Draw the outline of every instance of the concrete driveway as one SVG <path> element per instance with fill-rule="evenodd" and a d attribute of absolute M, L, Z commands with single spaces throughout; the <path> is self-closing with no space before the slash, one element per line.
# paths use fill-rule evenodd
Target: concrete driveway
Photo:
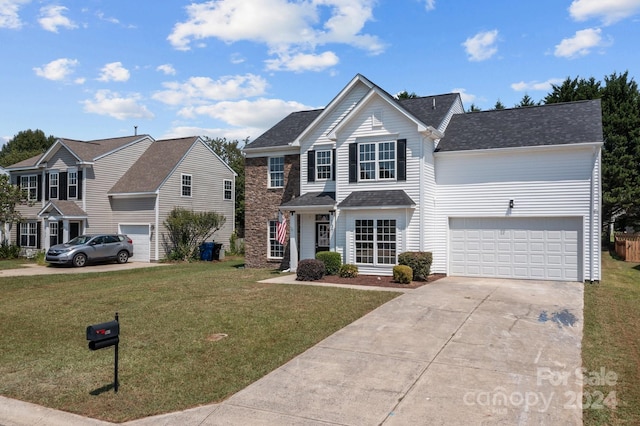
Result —
<path fill-rule="evenodd" d="M 123 270 L 135 269 L 168 265 L 170 264 L 158 263 L 136 262 L 131 261 L 124 264 L 118 264 L 113 262 L 109 263 L 104 263 L 90 264 L 81 268 L 66 266 L 62 266 L 26 264 L 24 268 L 0 270 L 0 278 L 5 277 L 26 276 L 43 275 L 66 274 L 73 274 L 97 272 L 109 272 Z"/>
<path fill-rule="evenodd" d="M 582 283 L 568 283 L 459 278 L 449 277 L 406 293 L 351 324 L 222 403 L 129 422 L 129 426 L 164 425 L 381 425 L 494 425 L 581 424 L 581 351 L 583 296 Z M 50 410 L 46 419 L 50 421 L 62 413 Z M 41 421 L 43 416 L 29 419 Z"/>

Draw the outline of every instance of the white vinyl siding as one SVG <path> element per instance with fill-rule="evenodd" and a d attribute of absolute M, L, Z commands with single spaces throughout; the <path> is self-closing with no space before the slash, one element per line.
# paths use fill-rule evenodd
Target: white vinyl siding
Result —
<path fill-rule="evenodd" d="M 594 258 L 594 266 L 599 264 L 599 257 L 593 257 L 589 249 L 595 241 L 591 241 L 590 216 L 594 216 L 593 223 L 599 223 L 599 204 L 594 203 L 591 188 L 596 182 L 592 182 L 594 164 L 599 164 L 598 150 L 591 147 L 553 147 L 551 148 L 510 150 L 495 152 L 436 155 L 437 221 L 434 229 L 433 272 L 446 273 L 450 239 L 448 234 L 449 219 L 459 217 L 549 218 L 574 217 L 582 219 L 582 239 L 580 251 L 583 257 L 579 263 L 583 269 L 578 276 L 589 279 L 590 258 Z M 514 201 L 514 208 L 509 208 L 509 200 Z"/>

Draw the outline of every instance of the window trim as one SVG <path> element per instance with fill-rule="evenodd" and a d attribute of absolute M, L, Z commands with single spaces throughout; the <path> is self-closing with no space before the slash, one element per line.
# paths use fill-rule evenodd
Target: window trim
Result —
<path fill-rule="evenodd" d="M 280 260 L 284 258 L 285 246 L 281 244 L 277 241 L 277 229 L 278 219 L 271 219 L 268 221 L 267 232 L 267 258 L 270 260 Z M 280 256 L 274 256 L 272 253 L 276 247 L 283 254 Z"/>
<path fill-rule="evenodd" d="M 20 176 L 20 188 L 24 191 L 26 191 L 28 201 L 37 201 L 38 197 L 38 174 L 30 174 L 28 175 L 24 175 Z M 33 198 L 32 195 L 32 190 L 33 192 Z M 33 182 L 33 186 L 31 185 Z"/>
<path fill-rule="evenodd" d="M 22 222 L 19 224 L 20 228 L 20 247 L 29 248 L 34 248 L 34 249 L 38 247 L 38 223 L 34 221 L 30 221 L 28 222 Z M 26 243 L 28 244 L 23 244 L 23 239 L 26 238 Z M 31 244 L 31 240 L 33 237 L 33 244 Z"/>
<path fill-rule="evenodd" d="M 78 192 L 79 186 L 78 182 L 79 178 L 79 171 L 76 169 L 67 169 L 67 200 L 75 200 L 79 199 Z M 75 178 L 75 183 L 72 183 L 72 176 L 76 177 Z M 75 196 L 71 192 L 72 188 L 75 190 Z"/>
<path fill-rule="evenodd" d="M 278 156 L 276 157 L 269 157 L 267 166 L 268 172 L 268 188 L 284 188 L 285 174 L 285 156 Z M 275 160 L 281 160 L 282 164 L 281 163 L 282 170 L 275 170 L 277 171 L 272 170 L 272 162 Z M 273 185 L 274 179 L 274 174 L 281 175 L 281 181 L 282 181 L 281 185 Z M 276 166 L 280 166 L 277 163 Z"/>
<path fill-rule="evenodd" d="M 224 179 L 223 182 L 223 200 L 228 201 L 232 201 L 233 199 L 233 181 L 229 179 Z M 227 188 L 227 183 L 229 184 L 229 188 Z M 229 196 L 227 198 L 227 192 Z"/>
<path fill-rule="evenodd" d="M 333 177 L 333 149 L 320 149 L 315 151 L 315 181 L 331 181 Z M 328 159 L 328 163 L 320 164 L 320 154 L 324 154 L 328 156 L 324 159 Z M 326 176 L 321 178 L 320 172 L 321 174 L 320 168 L 325 168 L 322 173 Z"/>
<path fill-rule="evenodd" d="M 58 199 L 60 194 L 60 175 L 58 171 L 53 170 L 49 172 L 48 180 L 49 184 L 49 190 L 48 188 L 49 193 L 48 195 L 49 199 Z M 55 188 L 55 195 L 54 197 L 53 191 Z M 55 184 L 53 183 L 54 179 L 53 179 L 55 176 Z"/>
<path fill-rule="evenodd" d="M 358 143 L 357 148 L 357 174 L 358 182 L 394 181 L 398 181 L 398 144 L 396 140 L 383 140 L 385 141 L 366 142 Z M 380 163 L 390 163 L 393 162 L 392 177 L 381 177 L 380 175 L 383 170 Z M 362 164 L 373 164 L 374 178 L 363 178 L 363 173 Z M 364 161 L 362 159 L 362 148 L 366 146 L 374 146 L 374 149 L 369 153 L 373 155 L 373 159 Z M 392 152 L 393 156 L 393 160 L 385 159 L 381 159 L 381 152 Z M 393 150 L 382 151 L 380 146 L 384 144 L 391 144 Z M 370 170 L 365 171 L 370 173 Z"/>
<path fill-rule="evenodd" d="M 399 232 L 397 227 L 398 223 L 397 219 L 385 217 L 371 218 L 363 217 L 354 219 L 354 232 L 353 236 L 354 248 L 353 260 L 355 265 L 382 267 L 392 266 L 397 264 L 398 250 L 398 238 Z M 358 243 L 363 244 L 371 245 L 373 262 L 370 263 L 366 262 L 358 261 L 357 247 Z M 358 240 L 357 227 L 359 221 L 372 221 L 372 230 L 371 239 L 362 238 Z M 380 259 L 387 256 L 381 255 L 384 249 L 379 246 L 384 244 L 393 244 L 394 258 L 387 262 L 381 262 Z M 384 222 L 393 222 L 394 228 L 392 233 L 384 234 L 379 234 L 379 228 L 385 226 Z M 385 235 L 393 236 L 393 240 L 381 238 Z"/>
<path fill-rule="evenodd" d="M 182 173 L 181 176 L 181 197 L 185 197 L 190 198 L 193 196 L 193 175 L 191 174 Z M 185 178 L 188 178 L 188 183 L 185 182 Z M 187 191 L 184 190 L 189 190 Z"/>

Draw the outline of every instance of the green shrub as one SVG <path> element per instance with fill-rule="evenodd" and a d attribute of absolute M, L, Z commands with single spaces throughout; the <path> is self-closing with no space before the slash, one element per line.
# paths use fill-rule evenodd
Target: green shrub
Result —
<path fill-rule="evenodd" d="M 324 263 L 326 270 L 326 275 L 337 275 L 342 264 L 341 255 L 337 252 L 323 251 L 316 253 L 316 258 Z"/>
<path fill-rule="evenodd" d="M 426 281 L 430 273 L 430 269 L 432 262 L 432 252 L 405 252 L 398 255 L 398 261 L 399 265 L 405 265 L 410 267 L 413 272 L 413 279 L 421 281 Z"/>
<path fill-rule="evenodd" d="M 326 271 L 324 263 L 322 261 L 315 259 L 304 259 L 299 262 L 297 268 L 297 273 L 296 280 L 301 281 L 313 281 L 321 279 L 325 274 Z"/>
<path fill-rule="evenodd" d="M 5 239 L 0 245 L 0 259 L 4 260 L 15 259 L 19 258 L 20 252 L 20 247 L 16 245 L 10 244 Z"/>
<path fill-rule="evenodd" d="M 340 266 L 338 273 L 339 276 L 343 278 L 356 278 L 358 275 L 359 271 L 357 266 L 353 264 L 345 264 Z"/>
<path fill-rule="evenodd" d="M 403 284 L 410 284 L 413 279 L 413 273 L 412 269 L 408 266 L 404 265 L 397 265 L 393 267 L 393 279 L 397 282 Z"/>

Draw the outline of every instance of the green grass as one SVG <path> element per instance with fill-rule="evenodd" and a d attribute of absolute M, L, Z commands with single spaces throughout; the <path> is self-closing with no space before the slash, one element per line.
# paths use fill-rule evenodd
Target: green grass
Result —
<path fill-rule="evenodd" d="M 28 260 L 23 258 L 18 258 L 20 259 L 0 260 L 0 270 L 14 269 L 25 268 L 27 264 L 36 264 L 36 262 L 32 260 Z"/>
<path fill-rule="evenodd" d="M 273 276 L 273 271 L 238 268 L 242 260 L 185 264 L 107 273 L 57 275 L 30 277 L 0 278 L 0 394 L 9 397 L 105 420 L 119 422 L 223 400 L 263 376 L 334 332 L 399 294 L 322 287 L 262 284 L 255 282 Z M 120 317 L 120 389 L 116 395 L 109 387 L 113 379 L 113 348 L 89 351 L 84 330 L 88 325 L 112 320 L 116 310 Z M 215 333 L 224 333 L 229 336 L 219 341 L 209 341 Z"/>
<path fill-rule="evenodd" d="M 617 408 L 607 407 L 604 401 L 594 407 L 585 407 L 583 415 L 584 425 L 636 425 L 640 423 L 640 265 L 614 259 L 607 253 L 603 253 L 603 279 L 599 284 L 585 285 L 584 330 L 582 351 L 583 365 L 587 372 L 612 372 L 616 376 L 609 376 L 609 383 L 593 384 L 585 383 L 583 403 L 599 403 L 601 395 L 617 402 Z"/>

